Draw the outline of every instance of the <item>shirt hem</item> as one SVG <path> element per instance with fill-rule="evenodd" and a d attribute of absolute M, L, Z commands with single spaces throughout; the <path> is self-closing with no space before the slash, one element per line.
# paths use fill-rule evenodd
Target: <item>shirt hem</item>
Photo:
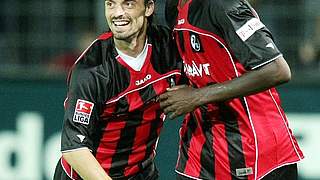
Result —
<path fill-rule="evenodd" d="M 263 178 L 267 175 L 275 170 L 284 166 L 295 164 L 301 161 L 303 159 L 300 159 L 292 162 L 284 163 L 275 167 L 268 171 L 264 174 L 261 176 L 257 178 L 257 180 L 261 180 Z"/>
<path fill-rule="evenodd" d="M 303 159 L 300 159 L 292 162 L 284 163 L 273 168 L 265 173 L 261 176 L 256 179 L 259 180 L 260 180 L 273 171 L 284 166 L 295 164 L 301 161 Z M 191 176 L 183 173 L 177 170 L 175 170 L 176 173 L 189 178 L 196 180 L 203 180 L 203 179 Z"/>
<path fill-rule="evenodd" d="M 176 173 L 189 178 L 196 180 L 202 180 L 204 179 L 194 177 L 183 173 L 177 170 L 175 170 Z"/>

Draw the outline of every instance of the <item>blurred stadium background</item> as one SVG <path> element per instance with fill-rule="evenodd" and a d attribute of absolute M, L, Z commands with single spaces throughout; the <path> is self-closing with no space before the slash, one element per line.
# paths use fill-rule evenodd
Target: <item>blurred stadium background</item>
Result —
<path fill-rule="evenodd" d="M 66 91 L 65 79 L 67 70 L 84 48 L 107 28 L 104 17 L 104 1 L 98 0 L 0 0 L 0 109 L 1 115 L 0 138 L 0 180 L 32 180 L 51 179 L 55 165 L 59 157 L 59 137 L 63 116 L 63 103 Z M 276 43 L 282 51 L 292 69 L 293 80 L 289 83 L 278 88 L 281 93 L 284 108 L 288 115 L 293 130 L 307 158 L 299 166 L 301 180 L 320 180 L 319 166 L 320 158 L 319 152 L 320 122 L 320 6 L 320 0 L 251 0 L 262 20 L 274 34 Z M 162 179 L 174 179 L 174 168 L 177 152 L 178 128 L 181 120 L 166 122 L 158 147 L 157 163 Z M 164 23 L 163 13 L 164 0 L 157 0 L 157 23 Z"/>

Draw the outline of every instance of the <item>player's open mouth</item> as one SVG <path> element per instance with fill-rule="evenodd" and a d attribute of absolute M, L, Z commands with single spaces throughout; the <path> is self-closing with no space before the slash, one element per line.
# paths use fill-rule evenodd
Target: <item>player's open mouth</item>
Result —
<path fill-rule="evenodd" d="M 131 21 L 121 20 L 116 20 L 112 22 L 114 23 L 113 24 L 116 26 L 125 26 L 129 24 L 130 22 Z"/>

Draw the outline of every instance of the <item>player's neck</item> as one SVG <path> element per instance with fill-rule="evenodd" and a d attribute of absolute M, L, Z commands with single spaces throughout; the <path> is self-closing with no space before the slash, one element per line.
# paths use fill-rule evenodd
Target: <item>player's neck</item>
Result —
<path fill-rule="evenodd" d="M 145 44 L 146 38 L 146 28 L 144 28 L 144 29 L 137 34 L 137 35 L 130 38 L 126 40 L 122 40 L 114 39 L 115 44 L 116 48 L 125 54 L 132 57 L 137 57 L 143 50 Z"/>

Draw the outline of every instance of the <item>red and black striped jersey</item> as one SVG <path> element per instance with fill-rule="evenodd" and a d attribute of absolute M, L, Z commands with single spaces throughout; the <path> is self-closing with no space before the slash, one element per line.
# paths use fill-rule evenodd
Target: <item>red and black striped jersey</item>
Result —
<path fill-rule="evenodd" d="M 207 104 L 198 108 L 193 112 L 187 115 L 180 130 L 180 142 L 179 155 L 176 168 L 177 173 L 196 179 L 215 179 L 220 180 L 243 179 L 255 180 L 263 177 L 268 173 L 277 168 L 288 164 L 295 163 L 304 157 L 288 125 L 288 121 L 280 104 L 279 96 L 275 88 L 270 89 L 250 96 L 237 98 L 224 102 Z M 244 0 L 189 0 L 182 8 L 177 1 L 173 2 L 171 7 L 167 6 L 167 16 L 172 17 L 171 13 L 177 15 L 174 28 L 174 34 L 184 65 L 184 71 L 192 85 L 196 88 L 201 88 L 208 85 L 224 82 L 239 77 L 248 71 L 256 69 L 282 56 L 274 43 L 271 33 L 260 20 L 253 8 Z"/>
<path fill-rule="evenodd" d="M 126 64 L 117 53 L 112 36 L 111 32 L 103 34 L 89 46 L 79 58 L 73 68 L 68 79 L 68 91 L 67 98 L 65 102 L 65 112 L 61 143 L 61 152 L 73 151 L 80 148 L 89 148 L 106 172 L 114 179 L 125 179 L 136 174 L 146 166 L 153 161 L 156 145 L 163 122 L 163 118 L 159 103 L 155 99 L 169 87 L 171 83 L 179 81 L 182 62 L 179 58 L 175 43 L 172 38 L 171 33 L 168 29 L 161 26 L 149 26 L 147 32 L 147 56 L 141 70 L 136 71 Z M 62 159 L 62 164 L 65 170 L 72 178 L 77 179 L 77 175 L 72 170 L 65 160 Z"/>

